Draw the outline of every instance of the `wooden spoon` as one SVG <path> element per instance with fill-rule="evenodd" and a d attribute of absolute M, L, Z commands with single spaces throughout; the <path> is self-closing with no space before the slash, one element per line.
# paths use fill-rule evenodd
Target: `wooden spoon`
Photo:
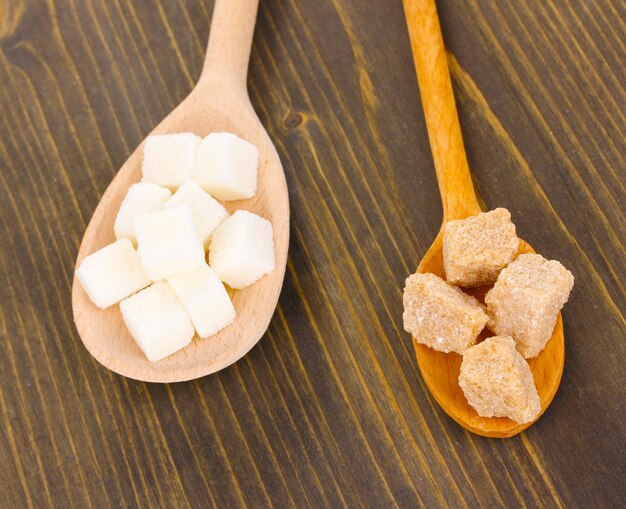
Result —
<path fill-rule="evenodd" d="M 127 377 L 150 382 L 172 382 L 194 379 L 217 371 L 235 362 L 249 351 L 266 331 L 278 300 L 285 272 L 289 235 L 289 208 L 287 187 L 281 163 L 273 145 L 251 106 L 246 87 L 246 76 L 259 0 L 216 0 L 205 63 L 198 83 L 186 99 L 154 129 L 153 133 L 193 132 L 201 136 L 218 131 L 232 132 L 256 145 L 259 150 L 258 190 L 256 196 L 249 200 L 223 203 L 230 213 L 240 208 L 249 210 L 269 220 L 273 224 L 276 260 L 276 269 L 253 285 L 232 295 L 237 315 L 234 323 L 208 339 L 195 339 L 189 346 L 160 362 L 152 363 L 147 360 L 126 329 L 118 305 L 101 311 L 89 299 L 74 277 L 72 296 L 75 323 L 83 342 L 91 354 L 106 367 Z M 77 258 L 77 268 L 83 257 L 114 241 L 113 226 L 116 214 L 129 186 L 141 180 L 142 143 L 125 163 L 105 192 L 86 230 Z"/>
<path fill-rule="evenodd" d="M 481 211 L 474 190 L 464 149 L 438 16 L 434 0 L 403 0 L 431 149 L 443 206 L 443 224 L 450 220 L 466 218 Z M 462 357 L 454 353 L 448 354 L 436 351 L 414 341 L 417 361 L 425 382 L 435 399 L 446 413 L 463 427 L 477 434 L 492 437 L 511 437 L 525 429 L 533 423 L 519 424 L 507 418 L 487 418 L 479 416 L 469 405 L 458 383 L 458 379 Z M 541 402 L 541 414 L 545 411 L 556 393 L 561 379 L 564 363 L 564 340 L 562 319 L 560 313 L 553 334 L 545 349 L 536 358 L 529 361 Z M 445 278 L 442 251 L 443 228 L 419 264 L 417 271 L 423 273 L 429 272 Z M 519 253 L 534 253 L 533 248 L 520 240 Z M 476 296 L 482 299 L 489 287 L 483 287 L 471 291 Z M 484 331 L 482 338 L 492 335 Z"/>

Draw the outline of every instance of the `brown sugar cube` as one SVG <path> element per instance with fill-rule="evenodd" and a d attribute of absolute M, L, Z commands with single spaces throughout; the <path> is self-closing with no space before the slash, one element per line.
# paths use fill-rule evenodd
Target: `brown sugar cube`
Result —
<path fill-rule="evenodd" d="M 445 224 L 443 243 L 443 254 L 446 279 L 453 284 L 468 287 L 480 286 L 494 283 L 502 269 L 508 265 L 517 255 L 519 242 L 514 225 L 511 221 L 511 216 L 509 210 L 502 208 L 497 209 L 460 220 L 449 221 Z"/>
<path fill-rule="evenodd" d="M 429 273 L 425 274 L 416 273 L 407 278 L 403 296 L 404 310 L 403 318 L 405 330 L 413 335 L 416 341 L 439 351 L 463 353 L 465 349 L 474 344 L 479 334 L 483 329 L 488 318 L 477 299 L 464 293 L 437 276 Z"/>
<path fill-rule="evenodd" d="M 529 365 L 516 349 L 515 341 L 509 336 L 496 336 L 488 338 L 465 351 L 460 369 L 459 384 L 471 406 L 483 417 L 507 417 L 521 424 L 533 421 L 540 413 L 540 401 Z"/>
<path fill-rule="evenodd" d="M 551 337 L 559 312 L 567 300 L 574 283 L 574 277 L 562 264 L 555 260 L 547 260 L 539 254 L 522 254 L 501 273 L 493 288 L 487 293 L 485 300 L 489 317 L 488 328 L 498 335 L 509 335 L 516 341 L 518 351 L 526 358 L 532 358 L 538 355 Z"/>

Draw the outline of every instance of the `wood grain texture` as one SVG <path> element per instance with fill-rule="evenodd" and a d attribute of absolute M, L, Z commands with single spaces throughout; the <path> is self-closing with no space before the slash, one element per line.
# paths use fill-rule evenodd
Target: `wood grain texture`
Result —
<path fill-rule="evenodd" d="M 342 507 L 622 507 L 626 504 L 624 447 L 626 328 L 625 190 L 625 8 L 622 2 L 448 0 L 439 9 L 469 163 L 481 202 L 510 209 L 521 236 L 546 256 L 561 260 L 576 275 L 576 285 L 563 314 L 567 360 L 560 390 L 547 412 L 529 430 L 505 442 L 478 437 L 458 427 L 431 398 L 416 368 L 410 337 L 401 328 L 401 283 L 414 269 L 439 229 L 442 214 L 400 0 L 278 0 L 261 2 L 248 82 L 252 101 L 282 160 L 290 192 L 291 242 L 284 288 L 268 333 L 245 358 L 222 372 L 193 382 L 170 385 L 138 383 L 103 369 L 85 350 L 73 326 L 70 293 L 74 261 L 86 223 L 116 171 L 146 135 L 188 94 L 201 71 L 212 6 L 209 0 L 0 0 L 0 185 L 1 285 L 0 420 L 0 494 L 6 507 Z"/>

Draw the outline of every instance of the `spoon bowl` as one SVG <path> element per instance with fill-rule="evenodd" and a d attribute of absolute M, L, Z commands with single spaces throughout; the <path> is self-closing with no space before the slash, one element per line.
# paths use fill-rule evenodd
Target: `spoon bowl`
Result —
<path fill-rule="evenodd" d="M 418 365 L 424 380 L 432 395 L 445 412 L 460 425 L 476 434 L 491 437 L 504 438 L 514 436 L 528 427 L 535 421 L 519 424 L 508 418 L 491 418 L 481 417 L 468 403 L 458 383 L 462 356 L 458 354 L 439 352 L 413 340 Z M 553 399 L 559 387 L 564 365 L 564 339 L 562 318 L 560 312 L 553 333 L 545 348 L 536 358 L 528 360 L 541 402 L 541 411 L 535 420 L 545 411 Z M 444 235 L 440 232 L 416 270 L 421 273 L 432 273 L 445 279 L 442 248 Z M 472 295 L 484 303 L 484 297 L 491 285 L 466 290 Z M 536 253 L 529 244 L 520 239 L 519 254 Z M 487 331 L 483 331 L 478 341 L 493 335 Z"/>
<path fill-rule="evenodd" d="M 463 219 L 481 212 L 481 208 L 476 197 L 464 148 L 435 0 L 403 0 L 404 7 L 433 159 L 443 206 L 443 224 L 450 220 Z M 413 339 L 417 361 L 425 382 L 434 398 L 446 413 L 459 424 L 470 431 L 483 436 L 503 438 L 513 436 L 530 426 L 533 422 L 519 424 L 507 418 L 482 418 L 468 403 L 458 383 L 462 356 L 455 353 L 443 353 L 424 346 Z M 541 415 L 552 401 L 558 389 L 564 366 L 564 339 L 562 318 L 560 312 L 552 336 L 545 348 L 536 358 L 528 360 L 541 403 Z M 445 279 L 443 259 L 443 227 L 416 270 L 422 273 L 432 273 Z M 489 287 L 484 286 L 466 290 L 483 302 Z M 535 253 L 529 244 L 520 240 L 519 253 Z M 493 335 L 486 330 L 479 336 L 479 341 Z"/>
<path fill-rule="evenodd" d="M 222 202 L 230 214 L 239 209 L 248 210 L 269 220 L 273 225 L 276 263 L 275 270 L 244 290 L 230 291 L 237 315 L 233 323 L 208 339 L 200 339 L 196 336 L 189 346 L 158 362 L 149 362 L 136 344 L 125 326 L 118 305 L 102 311 L 92 303 L 75 276 L 72 291 L 74 318 L 79 334 L 88 351 L 104 366 L 124 376 L 150 382 L 174 382 L 194 379 L 217 371 L 237 361 L 253 347 L 266 331 L 276 306 L 282 285 L 286 265 L 289 236 L 289 207 L 286 181 L 277 152 L 252 107 L 245 87 L 247 67 L 258 0 L 217 0 L 215 8 L 206 62 L 199 82 L 186 99 L 153 130 L 152 134 L 191 132 L 203 137 L 212 132 L 228 131 L 256 145 L 259 150 L 257 194 L 249 200 Z M 129 186 L 141 180 L 143 142 L 124 164 L 103 195 L 88 225 L 77 256 L 76 268 L 84 257 L 114 241 L 113 226 L 117 212 Z"/>

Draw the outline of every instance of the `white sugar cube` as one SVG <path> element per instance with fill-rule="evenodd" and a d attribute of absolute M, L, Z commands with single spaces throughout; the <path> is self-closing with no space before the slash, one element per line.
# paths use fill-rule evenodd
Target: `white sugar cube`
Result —
<path fill-rule="evenodd" d="M 196 331 L 201 338 L 207 338 L 225 327 L 234 320 L 236 313 L 229 296 L 223 284 L 208 266 L 204 265 L 200 268 L 171 277 L 167 280 L 184 305 L 191 318 Z"/>
<path fill-rule="evenodd" d="M 153 135 L 147 138 L 144 147 L 142 169 L 144 182 L 149 182 L 173 189 L 177 188 L 188 179 L 196 158 L 196 154 L 201 138 L 192 133 L 179 133 L 175 134 Z"/>
<path fill-rule="evenodd" d="M 233 134 L 225 133 L 212 133 L 202 140 L 198 149 L 195 165 L 191 173 L 191 179 L 212 195 L 221 200 L 234 200 L 252 198 L 256 192 L 257 180 L 257 172 L 259 155 L 257 147 Z"/>
<path fill-rule="evenodd" d="M 129 189 L 121 205 L 115 221 L 114 228 L 115 235 L 117 239 L 128 238 L 136 245 L 136 237 L 134 225 L 134 221 L 138 218 L 150 213 L 158 211 L 162 209 L 171 196 L 169 189 L 150 183 L 142 182 L 132 185 Z"/>
<path fill-rule="evenodd" d="M 200 267 L 204 264 L 204 249 L 196 231 L 191 210 L 186 204 L 182 206 L 149 214 L 139 218 L 135 222 L 139 255 L 142 263 L 148 275 L 154 282 L 190 270 Z"/>
<path fill-rule="evenodd" d="M 209 240 L 216 227 L 228 216 L 228 212 L 221 204 L 192 181 L 188 181 L 182 185 L 165 205 L 165 209 L 175 208 L 185 204 L 190 207 L 197 232 L 205 248 L 208 248 Z"/>
<path fill-rule="evenodd" d="M 182 303 L 168 283 L 164 282 L 159 282 L 121 302 L 120 307 L 123 318 L 131 334 L 150 362 L 157 362 L 188 345 L 194 336 L 194 330 L 189 316 Z"/>
<path fill-rule="evenodd" d="M 275 266 L 273 231 L 271 223 L 265 219 L 247 211 L 239 210 L 220 224 L 213 234 L 209 252 L 209 264 L 219 278 L 233 288 L 238 289 L 245 288 L 273 270 Z"/>
<path fill-rule="evenodd" d="M 148 286 L 151 282 L 141 264 L 139 256 L 128 239 L 121 239 L 84 258 L 76 272 L 77 277 L 91 300 L 100 308 L 104 309 L 118 302 L 132 294 Z"/>

